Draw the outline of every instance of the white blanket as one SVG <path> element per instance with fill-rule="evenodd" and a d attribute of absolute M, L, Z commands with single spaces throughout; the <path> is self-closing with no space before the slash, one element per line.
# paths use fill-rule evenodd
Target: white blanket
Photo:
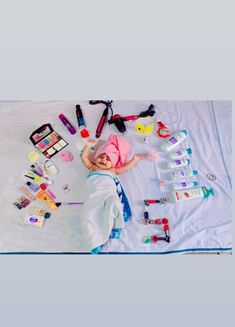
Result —
<path fill-rule="evenodd" d="M 171 236 L 171 243 L 161 242 L 144 245 L 143 240 L 144 236 L 163 235 L 161 226 L 153 225 L 144 226 L 141 222 L 144 211 L 143 200 L 147 198 L 159 198 L 167 194 L 169 188 L 167 176 L 169 172 L 163 167 L 168 157 L 162 153 L 159 161 L 154 164 L 144 159 L 131 170 L 119 177 L 129 199 L 132 211 L 132 221 L 123 228 L 120 239 L 109 239 L 101 253 L 177 253 L 197 251 L 232 251 L 232 193 L 231 154 L 232 148 L 231 101 L 114 101 L 113 106 L 114 114 L 129 115 L 137 114 L 146 109 L 152 102 L 160 113 L 159 118 L 168 125 L 172 132 L 187 129 L 190 133 L 181 148 L 192 147 L 191 167 L 200 173 L 195 178 L 200 186 L 213 187 L 216 196 L 205 199 L 200 199 L 166 206 L 152 205 L 149 210 L 150 219 L 168 217 Z M 89 252 L 83 248 L 83 240 L 84 236 L 80 227 L 81 206 L 62 206 L 55 211 L 41 229 L 23 223 L 28 209 L 17 210 L 12 203 L 22 195 L 19 188 L 25 184 L 24 172 L 29 169 L 30 164 L 25 157 L 34 148 L 29 138 L 32 132 L 43 124 L 48 123 L 70 144 L 65 149 L 73 154 L 75 160 L 66 163 L 61 160 L 59 154 L 55 155 L 52 160 L 59 170 L 59 174 L 53 177 L 55 183 L 49 187 L 56 194 L 56 201 L 85 201 L 84 184 L 88 182 L 87 171 L 81 162 L 79 147 L 80 134 L 71 135 L 57 117 L 62 113 L 76 126 L 75 104 L 80 103 L 89 130 L 91 134 L 91 138 L 95 138 L 95 130 L 104 109 L 103 105 L 89 105 L 88 101 L 50 101 L 44 102 L 17 101 L 13 102 L 0 102 L 0 144 L 1 148 L 0 159 L 0 253 L 74 253 Z M 126 122 L 127 133 L 124 137 L 130 141 L 133 152 L 147 152 L 153 149 L 157 151 L 162 140 L 157 137 L 155 130 L 149 143 L 145 144 L 141 135 L 137 135 L 134 129 L 135 122 Z M 106 124 L 101 138 L 106 140 L 111 133 L 118 133 L 114 125 Z M 155 167 L 160 169 L 161 176 L 165 181 L 165 187 L 160 190 Z M 29 205 L 47 209 L 44 205 L 37 200 Z M 207 178 L 208 173 L 215 175 L 217 180 L 212 181 Z M 108 236 L 108 231 L 97 242 L 103 242 Z M 69 185 L 70 192 L 64 192 L 63 188 L 65 184 Z"/>
<path fill-rule="evenodd" d="M 119 196 L 117 192 L 117 187 L 115 181 L 116 177 L 112 173 L 105 171 L 98 171 L 89 174 L 84 187 L 85 195 L 84 203 L 79 218 L 79 223 L 81 226 L 81 245 L 84 250 L 89 252 L 93 250 L 99 253 L 99 249 L 95 250 L 95 249 L 103 246 L 112 234 L 112 229 L 117 232 L 124 227 L 124 222 L 123 205 L 120 200 Z"/>

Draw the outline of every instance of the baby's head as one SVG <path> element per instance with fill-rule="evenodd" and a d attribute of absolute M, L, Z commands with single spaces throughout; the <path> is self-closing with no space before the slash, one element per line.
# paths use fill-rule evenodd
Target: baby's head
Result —
<path fill-rule="evenodd" d="M 113 165 L 111 160 L 107 154 L 106 153 L 102 153 L 96 157 L 95 158 L 95 165 L 99 168 L 103 170 L 106 170 L 112 168 Z"/>
<path fill-rule="evenodd" d="M 98 147 L 97 144 L 94 151 L 94 162 L 98 168 L 102 169 L 109 169 L 123 166 L 126 162 L 129 151 L 129 143 L 122 137 L 117 135 L 111 134 L 108 139 L 108 140 Z"/>

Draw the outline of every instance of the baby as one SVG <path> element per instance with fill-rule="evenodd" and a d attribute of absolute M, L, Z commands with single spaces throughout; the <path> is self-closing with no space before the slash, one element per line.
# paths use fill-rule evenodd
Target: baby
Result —
<path fill-rule="evenodd" d="M 143 154 L 136 154 L 128 162 L 127 160 L 130 150 L 129 144 L 123 137 L 116 135 L 111 135 L 103 145 L 94 147 L 93 160 L 90 149 L 94 146 L 95 142 L 91 141 L 84 147 L 81 158 L 82 162 L 90 171 L 87 177 L 84 189 L 85 197 L 84 204 L 81 213 L 81 222 L 83 231 L 85 248 L 93 253 L 99 253 L 106 242 L 111 238 L 119 238 L 121 230 L 124 226 L 124 223 L 131 220 L 131 208 L 126 194 L 121 184 L 116 175 L 118 175 L 128 171 L 132 168 L 143 158 Z"/>
<path fill-rule="evenodd" d="M 89 141 L 87 145 L 84 148 L 82 154 L 82 161 L 85 166 L 86 167 L 91 171 L 97 171 L 104 170 L 109 171 L 116 175 L 122 174 L 122 173 L 126 172 L 132 168 L 137 164 L 139 160 L 143 159 L 143 155 L 141 154 L 137 154 L 133 156 L 133 158 L 121 166 L 117 167 L 117 158 L 118 154 L 110 153 L 109 150 L 107 155 L 107 146 L 106 148 L 102 148 L 98 150 L 95 156 L 95 162 L 93 163 L 90 159 L 89 157 L 90 153 L 90 149 L 95 145 L 95 141 Z"/>

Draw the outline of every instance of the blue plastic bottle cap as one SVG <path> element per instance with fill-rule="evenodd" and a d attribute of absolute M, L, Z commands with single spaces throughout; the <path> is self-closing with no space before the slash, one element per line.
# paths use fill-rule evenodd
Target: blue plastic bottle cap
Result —
<path fill-rule="evenodd" d="M 192 152 L 191 148 L 189 148 L 186 150 L 188 154 L 192 154 Z"/>
<path fill-rule="evenodd" d="M 204 194 L 204 198 L 208 198 L 210 195 L 214 196 L 214 192 L 212 188 L 208 189 L 206 187 L 202 187 Z"/>
<path fill-rule="evenodd" d="M 188 131 L 186 130 L 181 131 L 186 135 L 188 134 Z"/>
<path fill-rule="evenodd" d="M 198 185 L 198 182 L 193 182 L 193 185 L 196 186 Z"/>
<path fill-rule="evenodd" d="M 214 192 L 212 188 L 211 188 L 207 191 L 209 191 L 209 195 L 210 195 L 214 196 Z"/>
<path fill-rule="evenodd" d="M 193 170 L 192 173 L 193 175 L 197 175 L 198 173 L 198 171 L 197 170 Z"/>

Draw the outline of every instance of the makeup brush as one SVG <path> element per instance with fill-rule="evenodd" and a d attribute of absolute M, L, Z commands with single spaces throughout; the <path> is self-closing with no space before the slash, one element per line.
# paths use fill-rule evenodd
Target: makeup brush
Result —
<path fill-rule="evenodd" d="M 82 202 L 57 202 L 55 203 L 57 207 L 60 207 L 62 205 L 80 205 L 84 203 Z"/>

